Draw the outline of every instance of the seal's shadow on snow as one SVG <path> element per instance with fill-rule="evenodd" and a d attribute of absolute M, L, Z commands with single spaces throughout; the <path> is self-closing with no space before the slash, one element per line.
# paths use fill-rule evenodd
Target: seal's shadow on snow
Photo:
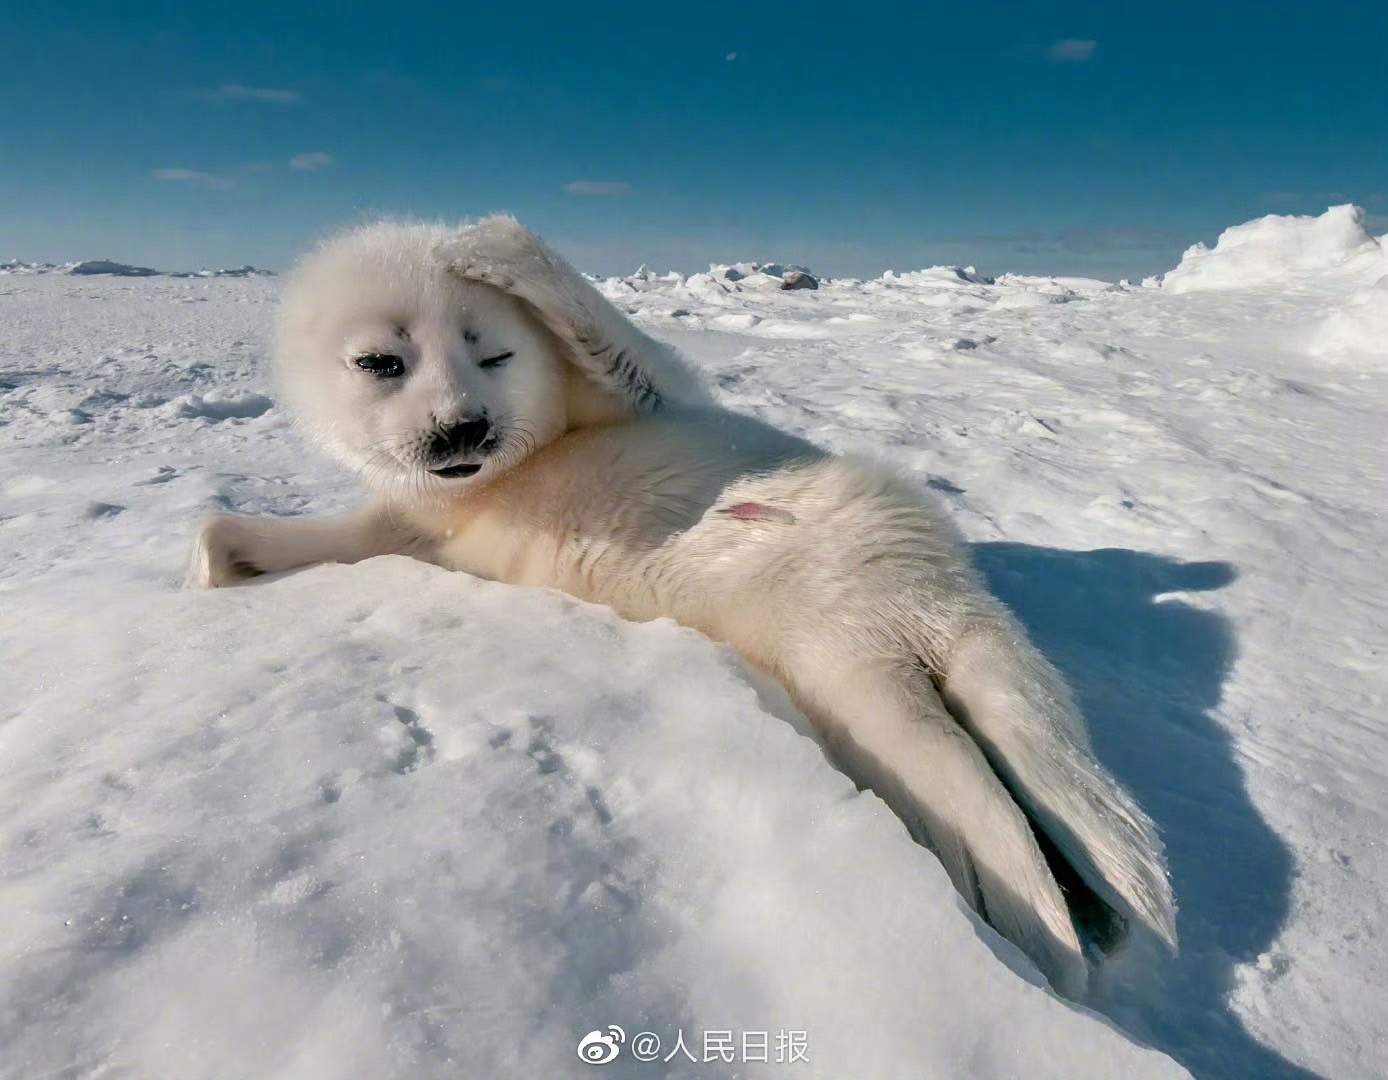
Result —
<path fill-rule="evenodd" d="M 1113 980 L 1097 987 L 1091 1004 L 1203 1077 L 1314 1077 L 1258 1042 L 1225 1004 L 1237 964 L 1284 967 L 1287 960 L 1265 956 L 1288 913 L 1294 862 L 1288 849 L 1252 805 L 1231 739 L 1209 714 L 1221 699 L 1224 680 L 1237 654 L 1234 635 L 1225 617 L 1182 599 L 1183 595 L 1219 589 L 1235 580 L 1235 568 L 1224 562 L 1187 562 L 1125 549 L 1070 551 L 1001 542 L 971 545 L 974 558 L 994 591 L 1017 613 L 1037 646 L 1058 666 L 1074 689 L 1094 738 L 1096 752 L 1158 822 L 1164 837 L 1179 911 L 1180 956 L 1165 961 L 1153 942 L 1135 944 L 1129 965 L 1115 957 Z"/>

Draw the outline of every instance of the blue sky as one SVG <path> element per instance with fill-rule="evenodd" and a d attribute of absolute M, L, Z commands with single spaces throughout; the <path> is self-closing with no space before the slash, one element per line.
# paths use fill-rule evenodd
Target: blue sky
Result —
<path fill-rule="evenodd" d="M 59 260 L 98 256 L 174 269 L 249 262 L 279 269 L 325 230 L 385 213 L 455 219 L 506 209 L 549 237 L 583 267 L 600 273 L 755 258 L 802 262 L 827 273 L 862 275 L 939 263 L 975 263 L 982 269 L 1139 276 L 1171 267 L 1187 244 L 1262 213 L 1312 213 L 1341 200 L 1364 204 L 1381 232 L 1388 201 L 1388 9 L 1384 2 L 1286 3 L 816 3 L 811 0 L 715 4 L 279 3 L 5 2 L 0 23 L 0 259 Z"/>

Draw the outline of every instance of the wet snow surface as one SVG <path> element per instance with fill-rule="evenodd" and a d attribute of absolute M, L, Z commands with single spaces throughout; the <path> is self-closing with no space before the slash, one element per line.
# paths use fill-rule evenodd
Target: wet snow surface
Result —
<path fill-rule="evenodd" d="M 328 512 L 354 499 L 352 480 L 302 449 L 276 402 L 265 353 L 276 280 L 0 275 L 0 927 L 0 1075 L 145 1078 L 554 1077 L 586 1073 L 574 1050 L 585 1033 L 614 1024 L 694 1048 L 768 1031 L 770 1063 L 635 1061 L 631 1043 L 602 1076 L 1069 1077 L 1378 1075 L 1388 1055 L 1384 522 L 1388 365 L 1381 325 L 1383 250 L 1353 223 L 1269 218 L 1250 236 L 1188 254 L 1177 290 L 933 270 L 783 293 L 757 275 L 640 276 L 601 284 L 609 297 L 700 362 L 726 402 L 833 448 L 879 454 L 940 494 L 993 582 L 1080 691 L 1099 752 L 1164 827 L 1180 909 L 1181 955 L 1138 940 L 1079 1008 L 1052 996 L 1024 960 L 963 909 L 937 864 L 878 802 L 829 767 L 776 687 L 748 673 L 726 650 L 668 622 L 636 626 L 557 594 L 485 583 L 397 558 L 314 569 L 254 587 L 195 594 L 178 588 L 193 523 L 210 509 L 283 514 Z M 779 1033 L 802 1031 L 809 1063 L 776 1065 Z"/>

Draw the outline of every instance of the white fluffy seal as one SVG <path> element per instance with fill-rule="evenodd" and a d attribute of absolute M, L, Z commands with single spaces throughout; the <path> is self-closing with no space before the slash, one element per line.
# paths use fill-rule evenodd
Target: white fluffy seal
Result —
<path fill-rule="evenodd" d="M 846 770 L 879 793 L 940 859 L 968 904 L 1031 957 L 1062 993 L 1083 993 L 1088 975 L 1085 942 L 1110 947 L 1131 919 L 1175 945 L 1174 906 L 1155 827 L 1095 757 L 1067 687 L 972 568 L 952 527 L 922 491 L 877 465 L 835 456 L 753 419 L 719 409 L 674 351 L 643 333 L 537 238 L 508 218 L 491 218 L 466 229 L 384 224 L 348 232 L 309 255 L 288 285 L 278 328 L 277 361 L 283 385 L 311 437 L 361 474 L 375 494 L 356 511 L 321 520 L 213 517 L 198 535 L 190 579 L 212 587 L 322 561 L 354 562 L 383 553 L 403 553 L 497 581 L 561 589 L 640 621 L 665 615 L 734 647 L 748 662 L 780 679 Z"/>

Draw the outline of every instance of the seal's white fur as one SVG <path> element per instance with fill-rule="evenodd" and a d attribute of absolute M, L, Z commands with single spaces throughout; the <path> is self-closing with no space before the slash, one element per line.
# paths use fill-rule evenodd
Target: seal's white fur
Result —
<path fill-rule="evenodd" d="M 203 585 L 227 585 L 258 573 L 398 551 L 501 582 L 556 587 L 640 621 L 666 615 L 735 647 L 748 662 L 780 678 L 846 769 L 878 792 L 941 860 L 963 896 L 1068 994 L 1082 992 L 1088 972 L 1076 921 L 1084 907 L 1108 928 L 1134 918 L 1174 945 L 1174 906 L 1153 824 L 1092 755 L 1085 730 L 1064 683 L 974 572 L 952 527 L 919 490 L 877 465 L 838 457 L 754 420 L 718 409 L 672 350 L 641 332 L 550 250 L 510 219 L 494 218 L 463 230 L 382 224 L 347 234 L 310 256 L 289 286 L 280 323 L 277 363 L 310 435 L 363 473 L 375 496 L 353 513 L 319 521 L 214 517 L 198 536 L 192 578 Z M 427 450 L 431 430 L 483 410 L 497 421 L 494 444 L 475 453 L 481 470 L 466 479 L 440 479 Z M 352 364 L 362 352 L 400 354 L 408 372 L 398 379 L 377 379 Z M 504 366 L 483 370 L 477 362 L 501 351 L 515 354 Z M 768 512 L 729 514 L 743 503 Z"/>

